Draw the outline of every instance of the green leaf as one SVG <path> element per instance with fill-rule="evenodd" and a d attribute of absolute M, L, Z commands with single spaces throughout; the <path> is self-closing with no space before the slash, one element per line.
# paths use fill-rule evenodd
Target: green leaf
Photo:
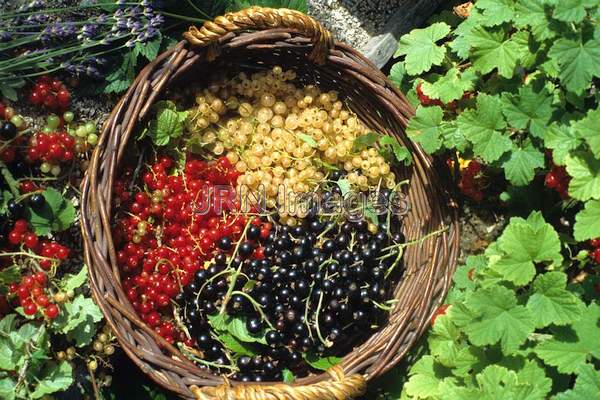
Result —
<path fill-rule="evenodd" d="M 9 214 L 8 207 L 8 202 L 12 199 L 14 199 L 14 196 L 10 190 L 1 190 L 0 193 L 1 198 L 0 203 L 0 215 L 2 215 L 6 216 Z M 6 171 L 4 170 L 6 169 L 2 168 L 2 172 Z M 18 187 L 15 187 L 16 191 L 18 191 Z"/>
<path fill-rule="evenodd" d="M 561 0 L 556 3 L 553 13 L 553 17 L 558 20 L 566 22 L 571 22 L 578 23 L 582 21 L 586 14 L 585 6 L 586 1 L 578 0 Z"/>
<path fill-rule="evenodd" d="M 531 86 L 520 87 L 518 95 L 507 93 L 503 94 L 502 99 L 503 105 L 502 110 L 510 126 L 519 129 L 529 129 L 532 135 L 539 138 L 542 138 L 553 113 L 554 109 L 552 105 L 553 98 L 545 89 L 535 92 Z"/>
<path fill-rule="evenodd" d="M 318 147 L 318 145 L 314 138 L 312 136 L 305 134 L 301 133 L 297 135 L 303 142 L 307 143 L 310 147 L 314 148 Z"/>
<path fill-rule="evenodd" d="M 440 139 L 440 127 L 443 117 L 443 111 L 439 106 L 427 107 L 419 106 L 416 111 L 416 115 L 409 121 L 406 131 L 410 138 L 421 144 L 424 150 L 430 154 L 435 152 L 441 147 L 442 143 Z"/>
<path fill-rule="evenodd" d="M 537 361 L 531 360 L 527 360 L 523 368 L 517 371 L 517 376 L 520 386 L 524 386 L 527 391 L 527 396 L 518 397 L 516 398 L 543 400 L 548 399 L 548 394 L 552 388 L 552 380 L 548 377 L 546 375 L 545 369 L 539 366 Z"/>
<path fill-rule="evenodd" d="M 128 89 L 135 77 L 135 74 L 137 62 L 138 51 L 129 51 L 123 55 L 122 64 L 106 77 L 106 81 L 108 82 L 104 89 L 104 93 L 120 93 Z"/>
<path fill-rule="evenodd" d="M 528 143 L 525 147 L 517 148 L 511 152 L 508 160 L 503 165 L 506 177 L 514 186 L 524 186 L 530 183 L 534 178 L 536 168 L 543 168 L 545 164 L 544 154 Z"/>
<path fill-rule="evenodd" d="M 354 140 L 353 145 L 353 152 L 357 152 L 370 147 L 374 145 L 378 141 L 379 135 L 373 132 L 369 132 L 369 133 L 359 136 Z"/>
<path fill-rule="evenodd" d="M 576 41 L 570 39 L 562 38 L 554 42 L 548 53 L 549 58 L 556 61 L 561 68 L 560 73 L 560 80 L 570 92 L 579 93 L 590 86 L 592 78 L 600 76 L 600 41 L 595 39 L 591 39 L 584 43 L 580 40 Z"/>
<path fill-rule="evenodd" d="M 441 393 L 440 388 L 440 384 L 447 375 L 444 370 L 438 365 L 433 357 L 429 355 L 425 355 L 415 362 L 410 371 L 411 376 L 405 385 L 405 389 L 407 394 L 412 397 L 425 399 L 430 398 L 438 398 Z"/>
<path fill-rule="evenodd" d="M 573 178 L 570 182 L 568 192 L 573 198 L 584 201 L 591 199 L 600 199 L 600 160 L 594 158 L 591 154 L 579 152 L 565 156 L 565 161 L 567 172 Z"/>
<path fill-rule="evenodd" d="M 265 332 L 258 334 L 251 334 L 246 327 L 246 320 L 241 317 L 234 317 L 224 314 L 208 315 L 209 322 L 214 329 L 225 334 L 227 332 L 239 340 L 246 343 L 251 343 L 255 342 L 257 343 L 266 344 Z"/>
<path fill-rule="evenodd" d="M 543 136 L 545 145 L 549 148 L 553 150 L 553 159 L 556 164 L 560 165 L 564 165 L 566 155 L 572 150 L 576 149 L 580 145 L 580 141 L 571 128 L 564 125 L 560 125 L 556 123 L 552 123 L 545 132 Z"/>
<path fill-rule="evenodd" d="M 600 306 L 595 303 L 591 303 L 584 311 L 582 317 L 570 326 L 557 328 L 554 338 L 541 343 L 536 346 L 534 351 L 546 364 L 557 367 L 558 371 L 562 373 L 573 373 L 583 364 L 585 364 L 590 355 L 600 359 L 600 328 L 598 325 L 600 318 Z"/>
<path fill-rule="evenodd" d="M 497 399 L 508 399 L 516 397 L 517 386 L 518 386 L 516 373 L 498 365 L 490 365 L 475 377 L 484 398 Z"/>
<path fill-rule="evenodd" d="M 8 290 L 8 286 L 12 283 L 20 282 L 21 278 L 21 271 L 17 264 L 3 269 L 0 272 L 0 294 L 6 294 Z"/>
<path fill-rule="evenodd" d="M 504 279 L 517 285 L 522 286 L 530 282 L 535 274 L 535 263 L 546 262 L 560 263 L 562 259 L 560 241 L 557 233 L 551 225 L 545 222 L 540 212 L 532 212 L 526 221 L 518 217 L 511 218 L 510 223 L 499 238 L 497 242 L 500 249 L 504 254 L 498 259 L 490 264 L 491 269 L 501 275 Z"/>
<path fill-rule="evenodd" d="M 290 370 L 286 368 L 287 369 L 283 369 L 282 374 L 284 384 L 285 383 L 292 383 L 295 381 L 295 377 L 294 373 Z"/>
<path fill-rule="evenodd" d="M 156 111 L 156 118 L 151 121 L 148 127 L 148 134 L 156 146 L 164 146 L 168 144 L 172 138 L 179 138 L 183 133 L 184 123 L 188 114 L 186 111 L 177 111 L 175 104 L 171 101 L 160 101 L 155 104 Z"/>
<path fill-rule="evenodd" d="M 336 182 L 341 191 L 342 197 L 345 197 L 351 190 L 351 186 L 348 180 L 346 179 L 340 179 Z"/>
<path fill-rule="evenodd" d="M 11 86 L 4 83 L 0 83 L 0 94 L 4 97 L 12 101 L 17 101 L 18 99 L 17 91 L 12 87 Z"/>
<path fill-rule="evenodd" d="M 0 321 L 0 333 L 4 335 L 1 335 L 2 336 L 8 335 L 9 333 L 15 329 L 16 325 L 16 319 L 17 315 L 15 314 L 8 314 L 1 320 Z"/>
<path fill-rule="evenodd" d="M 39 209 L 27 208 L 27 219 L 37 235 L 46 235 L 53 231 L 58 232 L 63 231 L 69 228 L 75 219 L 76 212 L 72 202 L 63 198 L 60 192 L 48 186 L 43 193 L 45 200 L 45 204 Z"/>
<path fill-rule="evenodd" d="M 447 104 L 455 100 L 461 99 L 466 91 L 473 90 L 477 76 L 470 68 L 461 73 L 457 68 L 451 68 L 445 75 L 440 77 L 439 79 L 432 83 L 424 81 L 422 84 L 422 90 L 424 94 L 433 99 L 438 99 Z"/>
<path fill-rule="evenodd" d="M 595 157 L 600 159 L 600 131 L 598 128 L 600 125 L 600 109 L 599 109 L 589 111 L 586 117 L 572 125 L 572 129 L 577 138 L 581 139 L 586 141 Z"/>
<path fill-rule="evenodd" d="M 405 55 L 405 64 L 406 72 L 412 75 L 417 75 L 430 70 L 433 65 L 441 65 L 446 53 L 446 46 L 440 46 L 435 43 L 446 37 L 450 32 L 450 26 L 442 22 L 435 23 L 424 29 L 415 29 L 401 37 L 398 48 L 394 57 Z"/>
<path fill-rule="evenodd" d="M 218 339 L 222 342 L 225 347 L 234 353 L 238 356 L 253 356 L 257 354 L 256 349 L 249 344 L 241 341 L 237 339 L 232 335 L 228 333 L 224 333 L 219 335 L 218 334 Z"/>
<path fill-rule="evenodd" d="M 596 370 L 592 364 L 583 364 L 578 367 L 576 371 L 577 377 L 574 387 L 571 389 L 562 393 L 557 394 L 554 398 L 556 400 L 596 400 L 600 399 L 600 371 Z"/>
<path fill-rule="evenodd" d="M 469 109 L 460 114 L 457 120 L 458 127 L 466 138 L 472 143 L 474 152 L 482 158 L 485 162 L 490 163 L 497 160 L 506 152 L 512 148 L 512 141 L 500 132 L 507 126 L 501 111 L 502 107 L 499 98 L 481 93 L 477 98 L 477 109 Z"/>
<path fill-rule="evenodd" d="M 332 356 L 324 357 L 320 357 L 315 354 L 311 353 L 302 353 L 305 360 L 311 367 L 315 369 L 324 371 L 338 364 L 342 361 L 342 358 Z"/>
<path fill-rule="evenodd" d="M 135 47 L 136 51 L 143 56 L 149 61 L 153 61 L 158 55 L 162 40 L 162 36 L 159 30 L 158 35 L 155 39 L 143 43 L 139 42 L 136 42 Z"/>
<path fill-rule="evenodd" d="M 583 314 L 585 307 L 581 300 L 574 295 L 570 291 L 566 290 L 567 278 L 566 274 L 556 271 L 538 275 L 533 284 L 534 293 L 532 294 L 527 303 L 527 307 L 531 312 L 534 317 L 535 323 L 537 328 L 542 328 L 552 324 L 557 325 L 565 325 L 573 322 L 579 319 Z"/>
<path fill-rule="evenodd" d="M 530 27 L 532 33 L 537 40 L 541 41 L 552 38 L 557 34 L 551 29 L 551 22 L 549 19 L 546 11 L 547 7 L 547 0 L 517 0 L 516 5 L 516 10 L 515 25 L 520 28 Z"/>
<path fill-rule="evenodd" d="M 69 362 L 64 361 L 59 364 L 51 363 L 47 364 L 40 376 L 36 377 L 39 380 L 34 390 L 31 394 L 31 399 L 39 399 L 46 395 L 66 390 L 73 383 L 72 368 Z"/>
<path fill-rule="evenodd" d="M 590 239 L 600 238 L 600 200 L 592 200 L 585 203 L 585 207 L 575 216 L 574 233 L 575 239 L 580 242 Z"/>
<path fill-rule="evenodd" d="M 385 135 L 380 138 L 379 142 L 381 146 L 385 149 L 386 146 L 390 146 L 393 154 L 396 160 L 402 163 L 407 166 L 412 163 L 412 156 L 407 148 L 400 144 L 397 139 L 391 136 Z"/>
<path fill-rule="evenodd" d="M 70 302 L 64 304 L 62 312 L 52 325 L 53 329 L 66 335 L 67 339 L 74 341 L 77 347 L 81 347 L 89 344 L 96 332 L 96 324 L 103 319 L 103 315 L 98 307 L 91 298 L 84 297 L 83 295 L 78 295 Z"/>
<path fill-rule="evenodd" d="M 403 84 L 406 77 L 406 71 L 404 66 L 404 62 L 401 61 L 396 63 L 391 67 L 389 77 L 392 82 L 400 88 Z"/>
<path fill-rule="evenodd" d="M 515 15 L 515 5 L 514 0 L 480 0 L 475 3 L 475 6 L 483 11 L 482 13 L 485 18 L 485 26 L 494 26 L 502 24 L 502 23 L 511 21 Z"/>
<path fill-rule="evenodd" d="M 473 64 L 473 68 L 483 74 L 487 74 L 497 68 L 499 75 L 509 79 L 512 78 L 517 62 L 528 49 L 508 37 L 504 29 L 498 28 L 486 28 L 479 26 L 472 30 L 469 36 L 472 44 L 471 53 Z"/>
<path fill-rule="evenodd" d="M 61 285 L 62 290 L 66 292 L 72 290 L 76 289 L 82 286 L 86 282 L 87 278 L 87 266 L 85 264 L 77 274 L 66 274 L 61 280 L 60 287 Z"/>
<path fill-rule="evenodd" d="M 15 392 L 16 382 L 10 378 L 7 377 L 5 378 L 0 379 L 0 397 L 4 400 L 14 400 L 15 398 Z"/>
<path fill-rule="evenodd" d="M 514 354 L 532 332 L 535 327 L 531 313 L 523 306 L 517 304 L 517 300 L 514 292 L 502 286 L 493 286 L 473 293 L 467 301 L 467 307 L 479 316 L 474 322 L 464 328 L 471 342 L 477 346 L 490 345 L 500 342 L 502 350 L 507 354 Z"/>

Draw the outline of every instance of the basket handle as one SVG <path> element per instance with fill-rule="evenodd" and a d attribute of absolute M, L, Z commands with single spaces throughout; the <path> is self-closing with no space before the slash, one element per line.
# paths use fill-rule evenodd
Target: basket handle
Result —
<path fill-rule="evenodd" d="M 287 28 L 296 30 L 305 36 L 312 39 L 313 49 L 309 56 L 310 61 L 320 64 L 324 64 L 329 51 L 334 45 L 331 33 L 312 17 L 298 11 L 284 8 L 275 9 L 271 8 L 254 6 L 240 11 L 227 13 L 223 16 L 216 17 L 214 21 L 208 21 L 199 29 L 193 25 L 182 35 L 191 45 L 200 47 L 211 46 L 216 46 L 220 38 L 229 33 L 244 30 L 261 30 L 279 28 Z M 213 52 L 212 59 L 215 56 Z"/>
<path fill-rule="evenodd" d="M 286 384 L 263 385 L 249 384 L 243 384 L 232 387 L 226 379 L 224 384 L 216 387 L 202 387 L 192 386 L 191 390 L 198 400 L 318 400 L 346 400 L 355 398 L 362 395 L 366 392 L 366 380 L 362 375 L 356 374 L 346 377 L 342 368 L 338 365 L 330 368 L 327 372 L 333 379 L 316 383 L 311 385 L 297 386 Z"/>

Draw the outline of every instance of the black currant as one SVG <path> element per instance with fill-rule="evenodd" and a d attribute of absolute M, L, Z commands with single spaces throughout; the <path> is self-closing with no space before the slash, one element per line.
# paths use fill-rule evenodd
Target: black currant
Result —
<path fill-rule="evenodd" d="M 232 242 L 230 238 L 228 237 L 223 237 L 218 241 L 218 245 L 220 249 L 227 251 L 231 249 L 232 247 Z"/>
<path fill-rule="evenodd" d="M 5 122 L 1 124 L 0 125 L 0 136 L 4 139 L 11 139 L 15 137 L 17 133 L 17 129 L 15 125 L 12 123 L 8 121 Z"/>

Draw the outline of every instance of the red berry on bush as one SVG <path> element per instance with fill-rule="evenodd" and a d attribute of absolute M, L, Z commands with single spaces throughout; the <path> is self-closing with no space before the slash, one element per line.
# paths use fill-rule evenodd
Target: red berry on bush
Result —
<path fill-rule="evenodd" d="M 38 309 L 35 303 L 31 302 L 32 303 L 28 303 L 22 307 L 25 314 L 30 316 L 36 314 Z"/>
<path fill-rule="evenodd" d="M 54 304 L 52 304 L 48 306 L 44 311 L 45 316 L 50 319 L 54 319 L 58 317 L 59 313 L 59 307 Z"/>

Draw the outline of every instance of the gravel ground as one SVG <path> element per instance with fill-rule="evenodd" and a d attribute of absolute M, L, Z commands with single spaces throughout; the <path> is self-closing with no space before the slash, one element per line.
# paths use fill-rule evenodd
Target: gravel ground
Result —
<path fill-rule="evenodd" d="M 356 48 L 362 48 L 372 36 L 382 33 L 383 27 L 402 2 L 402 0 L 308 0 L 309 10 L 309 14 L 317 18 L 333 33 L 336 38 Z"/>

